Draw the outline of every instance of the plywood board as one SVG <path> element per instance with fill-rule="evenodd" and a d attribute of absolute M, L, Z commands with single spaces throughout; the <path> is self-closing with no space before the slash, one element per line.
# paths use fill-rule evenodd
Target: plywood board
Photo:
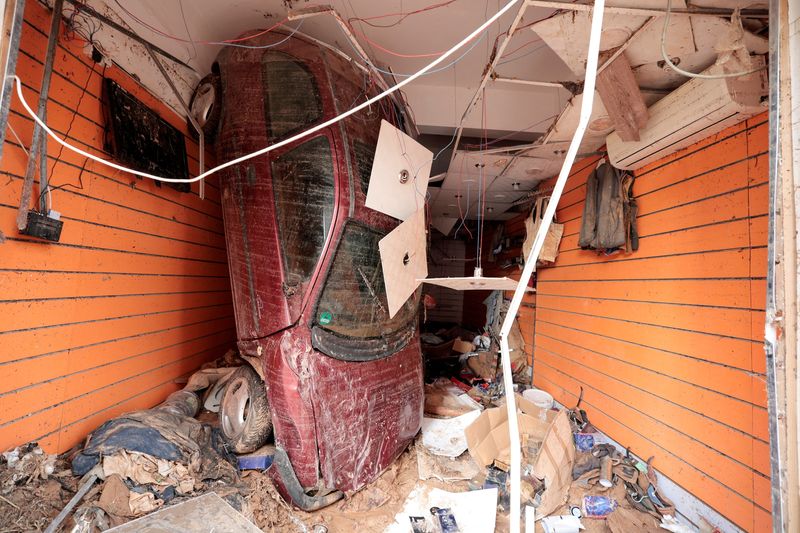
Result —
<path fill-rule="evenodd" d="M 379 246 L 390 317 L 393 317 L 413 293 L 427 275 L 427 265 L 425 223 L 424 209 L 420 209 L 386 236 L 379 241 Z"/>
<path fill-rule="evenodd" d="M 506 277 L 478 277 L 470 276 L 468 277 L 459 277 L 437 278 L 420 279 L 419 281 L 426 283 L 445 287 L 456 290 L 515 290 L 518 283 L 516 280 Z"/>
<path fill-rule="evenodd" d="M 260 532 L 258 528 L 216 494 L 208 493 L 119 526 L 109 530 L 118 533 L 129 533 L 146 531 L 152 533 L 167 533 L 177 531 L 212 531 L 220 533 L 247 533 Z"/>
<path fill-rule="evenodd" d="M 412 138 L 390 124 L 382 120 L 366 200 L 365 206 L 404 221 L 423 207 L 433 158 L 433 153 Z"/>

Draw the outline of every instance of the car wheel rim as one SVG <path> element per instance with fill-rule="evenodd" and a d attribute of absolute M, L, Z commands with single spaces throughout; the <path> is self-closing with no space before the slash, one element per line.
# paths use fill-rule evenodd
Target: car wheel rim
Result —
<path fill-rule="evenodd" d="M 227 385 L 231 388 L 225 399 L 225 403 L 222 407 L 223 412 L 222 423 L 224 433 L 230 437 L 235 437 L 243 432 L 248 419 L 250 404 L 250 396 L 248 386 L 244 380 L 237 380 Z"/>
<path fill-rule="evenodd" d="M 201 127 L 206 123 L 215 104 L 216 95 L 214 85 L 210 83 L 204 83 L 198 87 L 193 101 L 191 107 L 190 111 L 195 119 Z"/>

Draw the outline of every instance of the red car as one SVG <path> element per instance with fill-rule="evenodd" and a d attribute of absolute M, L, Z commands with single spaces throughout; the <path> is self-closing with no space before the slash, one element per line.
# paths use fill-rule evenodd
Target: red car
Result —
<path fill-rule="evenodd" d="M 272 426 L 277 450 L 270 472 L 284 498 L 305 510 L 320 508 L 374 480 L 404 450 L 420 428 L 423 409 L 423 370 L 417 325 L 419 290 L 393 318 L 389 318 L 377 241 L 399 224 L 396 220 L 364 206 L 381 118 L 404 128 L 404 107 L 387 98 L 369 109 L 285 147 L 225 170 L 221 176 L 223 214 L 240 352 L 253 366 L 240 368 L 226 387 L 221 408 L 221 428 L 236 452 L 248 452 L 264 444 Z M 339 53 L 309 39 L 290 35 L 276 47 L 262 48 L 277 39 L 274 33 L 245 41 L 252 48 L 229 47 L 220 52 L 211 74 L 199 84 L 190 106 L 209 137 L 214 137 L 220 163 L 287 138 L 346 110 L 378 92 L 370 77 Z"/>

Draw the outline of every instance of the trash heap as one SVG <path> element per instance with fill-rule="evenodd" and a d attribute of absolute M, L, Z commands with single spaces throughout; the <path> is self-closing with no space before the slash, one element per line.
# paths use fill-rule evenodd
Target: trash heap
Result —
<path fill-rule="evenodd" d="M 521 493 L 525 531 L 534 532 L 534 522 L 540 520 L 545 533 L 576 533 L 582 530 L 620 533 L 634 531 L 690 531 L 674 519 L 675 509 L 671 501 L 659 491 L 656 474 L 652 467 L 653 457 L 648 461 L 640 461 L 628 451 L 622 451 L 591 425 L 586 414 L 579 405 L 571 409 L 558 409 L 547 392 L 530 389 L 516 395 L 518 424 L 521 438 Z M 456 523 L 461 533 L 474 530 L 469 524 L 482 523 L 485 513 L 491 515 L 491 531 L 507 524 L 511 504 L 509 494 L 510 447 L 507 410 L 501 401 L 486 409 L 466 392 L 453 384 L 440 379 L 427 386 L 426 411 L 421 438 L 416 444 L 420 483 L 407 501 L 405 511 L 396 516 L 394 531 L 401 531 L 410 522 L 414 532 L 445 530 L 443 523 Z M 425 492 L 425 479 L 435 479 L 457 484 L 465 482 L 467 491 L 483 494 L 481 498 L 474 494 L 471 505 L 463 506 L 458 492 L 445 494 Z M 438 505 L 446 498 L 461 510 Z M 437 507 L 437 513 L 425 511 L 431 507 Z"/>

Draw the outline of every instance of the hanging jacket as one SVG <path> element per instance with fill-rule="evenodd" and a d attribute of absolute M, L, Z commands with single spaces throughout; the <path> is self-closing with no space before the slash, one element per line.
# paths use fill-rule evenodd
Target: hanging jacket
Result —
<path fill-rule="evenodd" d="M 608 251 L 623 247 L 628 251 L 638 250 L 638 237 L 635 227 L 636 205 L 632 195 L 633 176 L 622 172 L 607 163 L 602 163 L 591 174 L 587 180 L 586 189 L 586 196 L 578 244 L 581 248 Z"/>

